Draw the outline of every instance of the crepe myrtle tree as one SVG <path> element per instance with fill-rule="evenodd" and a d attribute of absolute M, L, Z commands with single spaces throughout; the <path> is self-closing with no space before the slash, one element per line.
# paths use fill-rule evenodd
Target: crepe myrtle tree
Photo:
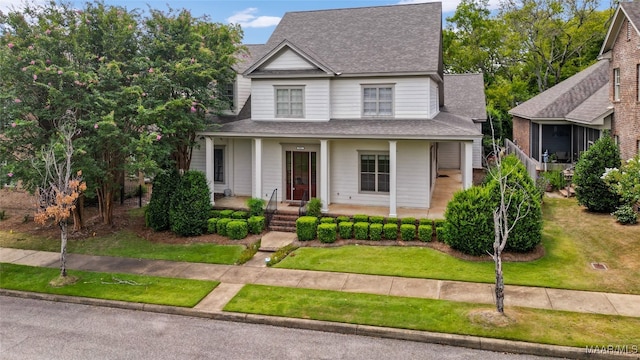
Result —
<path fill-rule="evenodd" d="M 206 111 L 223 107 L 217 84 L 230 81 L 241 37 L 241 29 L 232 25 L 211 24 L 204 19 L 193 18 L 188 11 L 163 13 L 155 10 L 144 20 L 138 12 L 100 3 L 88 3 L 80 10 L 67 3 L 53 1 L 42 5 L 30 3 L 22 9 L 0 15 L 0 161 L 31 191 L 39 185 L 27 160 L 36 158 L 38 149 L 47 144 L 55 133 L 53 122 L 70 111 L 76 120 L 79 131 L 72 139 L 76 151 L 84 155 L 76 159 L 87 184 L 86 196 L 97 197 L 103 223 L 112 224 L 114 199 L 127 173 L 142 171 L 153 173 L 158 169 L 173 166 L 183 169 L 188 168 L 196 131 L 203 129 Z"/>

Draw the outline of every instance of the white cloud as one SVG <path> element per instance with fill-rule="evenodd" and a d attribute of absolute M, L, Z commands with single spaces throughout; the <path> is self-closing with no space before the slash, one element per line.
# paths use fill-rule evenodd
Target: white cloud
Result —
<path fill-rule="evenodd" d="M 442 1 L 442 9 L 443 13 L 454 12 L 461 1 L 462 0 L 400 0 L 397 4 L 411 4 L 420 3 L 435 2 Z M 499 6 L 499 0 L 489 0 L 489 9 L 497 9 Z"/>
<path fill-rule="evenodd" d="M 227 22 L 241 25 L 244 28 L 261 28 L 275 26 L 280 22 L 281 18 L 274 16 L 257 16 L 258 8 L 251 7 L 235 13 L 227 19 Z"/>

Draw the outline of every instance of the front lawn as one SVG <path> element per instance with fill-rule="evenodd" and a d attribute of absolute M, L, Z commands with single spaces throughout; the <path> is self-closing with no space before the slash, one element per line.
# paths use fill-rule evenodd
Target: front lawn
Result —
<path fill-rule="evenodd" d="M 624 226 L 616 223 L 614 218 L 607 214 L 593 214 L 586 211 L 573 199 L 545 199 L 543 210 L 544 227 L 543 232 L 543 243 L 546 253 L 544 257 L 536 261 L 503 264 L 506 284 L 625 293 L 640 294 L 640 225 Z M 429 248 L 408 247 L 344 246 L 336 248 L 301 248 L 275 266 L 282 268 L 371 274 L 494 283 L 494 270 L 492 261 L 476 262 L 462 260 Z M 605 263 L 609 270 L 595 270 L 590 266 L 592 262 Z"/>
<path fill-rule="evenodd" d="M 241 245 L 220 245 L 208 243 L 170 244 L 152 242 L 138 236 L 132 232 L 125 230 L 101 237 L 92 237 L 84 239 L 69 239 L 67 249 L 68 253 L 152 259 L 219 264 L 235 264 L 245 247 Z M 60 238 L 52 239 L 32 236 L 14 232 L 0 231 L 0 247 L 18 248 L 32 250 L 60 252 Z"/>
<path fill-rule="evenodd" d="M 225 306 L 224 310 L 237 312 L 378 326 L 478 336 L 548 344 L 581 347 L 608 344 L 625 344 L 632 345 L 640 343 L 640 319 L 627 317 L 508 307 L 505 312 L 508 318 L 494 317 L 495 308 L 491 306 L 440 300 L 409 298 L 345 292 L 253 285 L 247 285 Z"/>
<path fill-rule="evenodd" d="M 59 287 L 53 287 L 48 283 L 60 274 L 60 269 L 36 267 L 3 263 L 0 263 L 0 288 L 14 290 L 112 300 L 185 307 L 193 307 L 215 288 L 220 283 L 215 281 L 192 280 L 125 274 L 92 272 L 69 270 L 67 276 L 75 276 L 79 278 L 76 283 Z"/>

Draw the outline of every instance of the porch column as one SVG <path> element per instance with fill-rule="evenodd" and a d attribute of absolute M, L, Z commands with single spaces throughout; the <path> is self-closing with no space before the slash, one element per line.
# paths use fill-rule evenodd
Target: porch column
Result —
<path fill-rule="evenodd" d="M 253 138 L 254 162 L 254 175 L 253 186 L 252 197 L 257 198 L 263 198 L 262 195 L 262 138 Z"/>
<path fill-rule="evenodd" d="M 214 146 L 214 141 L 212 137 L 207 136 L 205 139 L 205 173 L 207 182 L 210 192 L 210 201 L 213 206 L 215 204 L 214 195 L 214 171 L 215 167 Z"/>
<path fill-rule="evenodd" d="M 463 142 L 463 159 L 461 173 L 462 171 L 462 181 L 463 189 L 467 189 L 473 186 L 473 142 Z"/>
<path fill-rule="evenodd" d="M 390 181 L 389 198 L 389 217 L 397 217 L 397 207 L 396 180 L 397 174 L 396 170 L 397 162 L 397 140 L 389 140 L 389 157 L 390 175 L 389 183 Z"/>
<path fill-rule="evenodd" d="M 328 140 L 320 140 L 320 198 L 322 205 L 321 212 L 326 214 L 329 210 L 328 206 L 329 202 L 329 169 L 328 162 L 329 164 L 328 153 Z"/>

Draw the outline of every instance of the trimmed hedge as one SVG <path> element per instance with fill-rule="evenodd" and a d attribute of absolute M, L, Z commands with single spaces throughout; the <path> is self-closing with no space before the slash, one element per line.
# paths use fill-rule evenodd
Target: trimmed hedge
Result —
<path fill-rule="evenodd" d="M 442 227 L 438 227 L 434 230 L 436 230 L 436 237 L 439 241 L 443 241 L 442 239 L 446 237 L 445 232 L 446 232 L 446 228 Z"/>
<path fill-rule="evenodd" d="M 326 223 L 335 223 L 335 218 L 331 217 L 322 217 L 320 220 L 320 222 L 321 224 Z"/>
<path fill-rule="evenodd" d="M 263 216 L 252 216 L 247 220 L 249 232 L 252 234 L 260 234 L 264 231 L 265 227 L 265 217 Z"/>
<path fill-rule="evenodd" d="M 369 222 L 369 216 L 364 214 L 355 214 L 354 216 L 353 214 L 353 219 L 354 223 L 365 222 Z"/>
<path fill-rule="evenodd" d="M 216 227 L 217 221 L 220 219 L 216 218 L 211 218 L 207 220 L 207 232 L 211 234 L 216 233 L 217 228 Z"/>
<path fill-rule="evenodd" d="M 349 222 L 351 221 L 350 217 L 346 216 L 338 216 L 336 219 L 338 224 L 344 222 Z"/>
<path fill-rule="evenodd" d="M 415 224 L 407 224 L 402 224 L 400 228 L 401 237 L 403 241 L 411 241 L 415 240 L 416 232 L 416 228 Z M 414 218 L 414 223 L 415 223 L 415 219 Z"/>
<path fill-rule="evenodd" d="M 418 239 L 421 241 L 426 242 L 430 242 L 432 239 L 433 233 L 433 229 L 431 225 L 419 225 L 418 228 Z"/>
<path fill-rule="evenodd" d="M 382 216 L 370 216 L 369 218 L 369 222 L 372 224 L 384 224 L 384 217 Z"/>
<path fill-rule="evenodd" d="M 209 219 L 210 201 L 211 195 L 204 172 L 196 171 L 186 171 L 175 189 L 171 198 L 171 204 L 169 210 L 169 217 L 170 227 L 172 231 L 181 236 L 191 236 L 203 234 L 207 228 L 207 220 Z"/>
<path fill-rule="evenodd" d="M 437 219 L 433 220 L 433 225 L 435 228 L 439 227 L 443 227 L 446 221 L 445 219 Z"/>
<path fill-rule="evenodd" d="M 422 219 L 419 219 L 419 225 L 428 225 L 433 226 L 433 219 L 424 218 L 420 218 Z"/>
<path fill-rule="evenodd" d="M 382 239 L 383 225 L 384 224 L 378 223 L 372 223 L 369 228 L 369 239 L 374 241 L 378 241 Z"/>
<path fill-rule="evenodd" d="M 220 215 L 221 210 L 219 209 L 211 209 L 209 212 L 210 219 L 211 218 L 218 218 L 222 217 Z"/>
<path fill-rule="evenodd" d="M 397 223 L 386 223 L 383 228 L 384 238 L 388 240 L 396 240 L 398 236 L 398 228 Z"/>
<path fill-rule="evenodd" d="M 317 231 L 318 239 L 323 243 L 332 243 L 336 241 L 337 237 L 337 225 L 334 223 L 322 223 L 317 227 Z"/>
<path fill-rule="evenodd" d="M 315 239 L 317 231 L 318 218 L 314 216 L 302 216 L 296 220 L 296 231 L 299 241 L 307 241 Z"/>
<path fill-rule="evenodd" d="M 415 225 L 416 223 L 416 219 L 413 217 L 406 217 L 401 219 L 401 224 L 406 224 Z"/>
<path fill-rule="evenodd" d="M 233 240 L 237 240 L 244 239 L 248 234 L 248 225 L 246 221 L 232 220 L 227 224 L 226 229 L 227 234 L 229 238 Z"/>
<path fill-rule="evenodd" d="M 221 218 L 217 221 L 216 228 L 218 234 L 223 236 L 227 236 L 227 227 L 228 223 L 232 221 L 234 219 L 226 218 Z"/>
<path fill-rule="evenodd" d="M 353 229 L 354 223 L 349 221 L 339 222 L 339 233 L 341 238 L 344 239 L 352 239 L 353 237 Z"/>
<path fill-rule="evenodd" d="M 220 210 L 220 218 L 232 218 L 232 216 L 235 211 L 231 209 Z"/>
<path fill-rule="evenodd" d="M 231 214 L 231 218 L 236 219 L 248 219 L 249 215 L 249 213 L 245 211 L 235 211 Z"/>
<path fill-rule="evenodd" d="M 354 225 L 354 238 L 358 240 L 367 240 L 368 238 L 369 223 L 367 222 L 356 222 Z"/>
<path fill-rule="evenodd" d="M 398 218 L 394 217 L 390 217 L 386 219 L 386 224 L 396 224 L 397 226 L 398 222 Z"/>

